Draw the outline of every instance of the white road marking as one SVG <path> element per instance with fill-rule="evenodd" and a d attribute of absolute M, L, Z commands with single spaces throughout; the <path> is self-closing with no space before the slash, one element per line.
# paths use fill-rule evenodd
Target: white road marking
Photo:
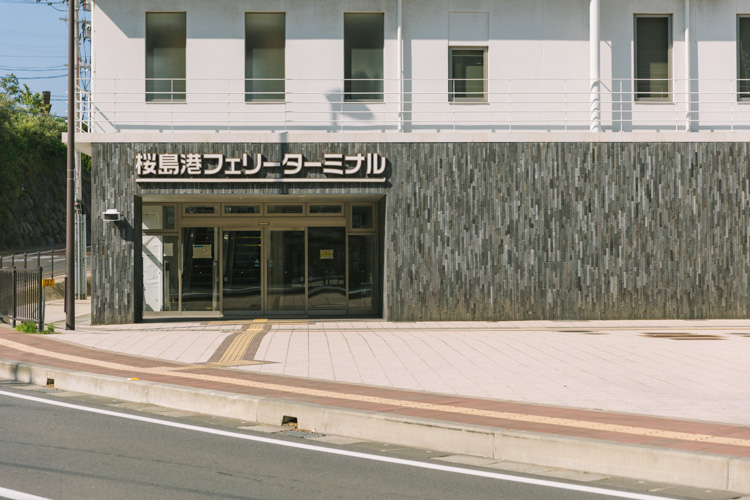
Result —
<path fill-rule="evenodd" d="M 0 497 L 13 500 L 49 500 L 49 499 L 22 492 L 4 488 L 0 487 Z"/>
<path fill-rule="evenodd" d="M 92 413 L 198 432 L 280 446 L 387 463 L 480 477 L 587 493 L 637 500 L 676 500 L 669 497 L 656 496 L 644 494 L 625 492 L 581 485 L 516 476 L 506 474 L 475 470 L 457 467 L 382 456 L 346 450 L 336 449 L 257 436 L 162 420 L 153 418 L 88 407 L 26 395 L 0 391 L 0 395 Z M 40 497 L 22 497 L 33 499 Z"/>

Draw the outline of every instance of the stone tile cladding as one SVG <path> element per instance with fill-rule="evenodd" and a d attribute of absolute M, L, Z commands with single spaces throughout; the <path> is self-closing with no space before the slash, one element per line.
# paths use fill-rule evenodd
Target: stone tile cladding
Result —
<path fill-rule="evenodd" d="M 750 316 L 750 154 L 746 143 L 398 143 L 284 144 L 94 144 L 92 186 L 94 215 L 110 207 L 122 210 L 126 220 L 116 226 L 92 217 L 93 322 L 116 323 L 136 321 L 140 299 L 140 237 L 136 215 L 137 196 L 151 194 L 212 195 L 247 194 L 385 194 L 384 237 L 385 265 L 384 316 L 391 320 L 481 320 L 681 318 L 740 318 Z M 274 162 L 286 152 L 302 152 L 309 160 L 321 160 L 325 152 L 378 152 L 390 160 L 388 185 L 236 185 L 135 185 L 134 156 L 137 152 L 220 153 L 230 156 L 260 152 Z"/>

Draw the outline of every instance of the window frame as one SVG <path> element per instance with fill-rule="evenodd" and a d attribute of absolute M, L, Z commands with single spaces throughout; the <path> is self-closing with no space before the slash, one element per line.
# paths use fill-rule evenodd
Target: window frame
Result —
<path fill-rule="evenodd" d="M 287 75 L 286 66 L 287 59 L 286 55 L 287 49 L 287 21 L 286 12 L 272 11 L 246 11 L 244 15 L 245 33 L 244 44 L 245 49 L 244 66 L 245 90 L 245 102 L 249 104 L 256 103 L 284 103 L 287 101 L 286 94 L 286 79 Z M 283 74 L 281 81 L 282 90 L 278 95 L 270 98 L 253 98 L 252 95 L 256 92 L 248 91 L 248 86 L 249 80 L 247 76 L 248 66 L 247 68 L 248 58 L 247 50 L 248 44 L 248 32 L 247 25 L 249 16 L 254 14 L 273 14 L 283 16 L 284 22 L 283 21 L 284 30 L 283 37 L 284 41 L 283 52 L 284 63 Z M 265 94 L 262 92 L 257 92 L 259 94 Z M 273 79 L 274 82 L 278 80 Z"/>
<path fill-rule="evenodd" d="M 737 101 L 741 103 L 746 103 L 750 102 L 750 78 L 741 79 L 741 75 L 741 36 L 740 38 L 741 30 L 741 19 L 747 19 L 750 23 L 750 13 L 744 14 L 737 14 L 736 29 L 736 62 L 737 66 L 736 77 L 737 77 L 736 86 Z M 743 80 L 748 87 L 747 91 L 743 91 L 741 88 Z M 750 73 L 750 65 L 747 66 L 748 73 Z M 748 43 L 750 43 L 750 39 L 748 39 Z"/>
<path fill-rule="evenodd" d="M 343 16 L 343 36 L 342 38 L 344 53 L 343 81 L 344 85 L 342 100 L 345 103 L 376 103 L 385 102 L 385 91 L 386 51 L 385 12 L 381 11 L 357 11 L 353 12 L 345 12 Z M 366 90 L 358 91 L 352 90 L 353 83 L 359 79 L 347 77 L 347 63 L 351 64 L 347 60 L 347 35 L 346 22 L 347 16 L 357 16 L 360 15 L 376 15 L 381 17 L 382 21 L 382 57 L 381 61 L 382 75 L 380 79 L 380 91 L 370 91 Z M 379 94 L 379 97 L 374 98 L 358 96 L 374 95 Z M 365 81 L 375 83 L 378 79 L 370 79 Z"/>
<path fill-rule="evenodd" d="M 637 103 L 674 103 L 673 84 L 673 48 L 674 44 L 673 33 L 673 17 L 672 13 L 648 13 L 646 14 L 634 14 L 633 23 L 633 101 Z M 638 72 L 638 19 L 657 18 L 667 19 L 667 39 L 668 43 L 667 52 L 667 97 L 643 97 L 642 94 L 659 94 L 651 89 L 647 91 L 639 91 L 637 83 L 641 80 L 648 81 L 661 80 L 650 78 L 651 79 L 639 78 Z"/>
<path fill-rule="evenodd" d="M 488 85 L 488 59 L 489 46 L 478 46 L 449 45 L 448 50 L 448 102 L 455 104 L 484 104 L 489 102 Z M 481 50 L 483 53 L 483 81 L 482 97 L 477 98 L 473 97 L 456 97 L 455 82 L 459 80 L 464 81 L 475 80 L 466 78 L 454 78 L 453 71 L 453 50 Z M 475 94 L 479 92 L 463 92 L 466 94 Z"/>
<path fill-rule="evenodd" d="M 147 103 L 185 103 L 187 100 L 187 11 L 146 11 L 144 19 L 144 39 L 145 51 L 144 55 L 145 71 L 145 80 L 144 84 L 145 90 L 144 101 Z M 185 69 L 183 78 L 162 78 L 149 76 L 149 27 L 148 16 L 158 14 L 182 14 L 184 19 L 185 37 L 185 56 L 184 65 Z M 171 90 L 163 92 L 149 89 L 149 82 L 153 83 L 159 81 L 171 81 Z M 174 81 L 183 82 L 185 88 L 175 91 L 174 86 Z M 168 98 L 157 98 L 161 95 L 168 95 Z"/>

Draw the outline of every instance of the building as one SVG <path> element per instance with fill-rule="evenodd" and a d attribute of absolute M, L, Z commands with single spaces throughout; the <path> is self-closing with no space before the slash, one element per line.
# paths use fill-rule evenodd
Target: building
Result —
<path fill-rule="evenodd" d="M 750 313 L 750 151 L 750 0 L 224 0 L 216 3 L 193 0 L 94 0 L 92 10 L 92 91 L 83 95 L 85 132 L 77 135 L 78 148 L 92 155 L 92 323 L 128 323 L 156 316 L 284 316 L 382 317 L 391 320 L 483 320 L 749 317 Z"/>

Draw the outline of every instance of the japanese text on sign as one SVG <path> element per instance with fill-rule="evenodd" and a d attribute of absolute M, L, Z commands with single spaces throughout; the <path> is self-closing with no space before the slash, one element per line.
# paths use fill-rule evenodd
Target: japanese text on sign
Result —
<path fill-rule="evenodd" d="M 177 154 L 137 153 L 135 157 L 135 169 L 137 176 L 137 182 L 209 182 L 213 181 L 230 182 L 241 180 L 245 182 L 327 182 L 335 181 L 364 182 L 384 182 L 387 160 L 379 154 L 374 153 L 347 155 L 339 153 L 326 153 L 322 161 L 309 161 L 300 153 L 286 153 L 280 162 L 269 161 L 259 153 L 254 155 L 244 154 L 239 157 L 228 157 L 222 154 Z M 275 169 L 282 177 L 263 177 L 263 169 Z M 322 173 L 325 177 L 309 177 L 300 175 L 315 172 Z"/>

